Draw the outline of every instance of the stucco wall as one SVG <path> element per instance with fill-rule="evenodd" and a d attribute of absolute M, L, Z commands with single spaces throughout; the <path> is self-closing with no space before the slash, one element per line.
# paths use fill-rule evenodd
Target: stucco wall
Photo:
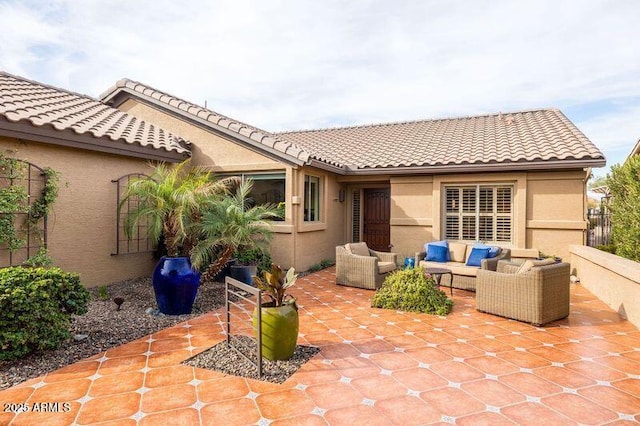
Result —
<path fill-rule="evenodd" d="M 419 250 L 425 242 L 442 238 L 442 192 L 445 185 L 481 184 L 509 184 L 514 186 L 513 220 L 513 244 L 503 244 L 508 247 L 536 249 L 546 253 L 569 258 L 568 244 L 583 244 L 586 225 L 585 216 L 585 184 L 586 172 L 582 170 L 570 170 L 561 172 L 533 172 L 435 175 L 436 176 L 391 177 L 391 241 L 396 252 L 403 254 Z"/>
<path fill-rule="evenodd" d="M 577 275 L 581 284 L 597 297 L 630 321 L 637 327 L 640 327 L 640 263 L 636 262 L 608 253 L 593 248 L 580 245 L 571 245 L 570 250 L 570 260 L 573 274 Z"/>
<path fill-rule="evenodd" d="M 0 152 L 8 156 L 28 161 L 40 167 L 50 167 L 60 173 L 60 184 L 59 195 L 49 216 L 48 229 L 48 243 L 50 254 L 56 265 L 67 271 L 80 273 L 84 286 L 94 286 L 113 282 L 129 278 L 149 275 L 154 265 L 150 253 L 112 256 L 116 246 L 116 184 L 111 181 L 126 174 L 149 171 L 146 161 L 113 155 L 15 140 L 0 137 Z"/>

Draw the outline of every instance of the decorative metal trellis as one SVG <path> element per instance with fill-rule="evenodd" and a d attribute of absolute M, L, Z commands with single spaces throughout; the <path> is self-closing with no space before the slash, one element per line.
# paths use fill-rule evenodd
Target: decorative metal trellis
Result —
<path fill-rule="evenodd" d="M 149 176 L 141 173 L 131 173 L 112 181 L 117 187 L 116 220 L 116 248 L 112 255 L 128 254 L 150 252 L 155 249 L 155 244 L 147 237 L 147 221 L 143 218 L 137 223 L 132 235 L 127 238 L 125 231 L 125 221 L 130 211 L 138 206 L 138 199 L 134 197 L 128 198 L 125 203 L 121 205 L 123 195 L 130 181 L 136 179 L 143 178 L 150 178 Z"/>
<path fill-rule="evenodd" d="M 9 219 L 14 217 L 13 224 L 15 231 L 15 236 L 18 242 L 11 243 L 4 241 L 0 243 L 0 267 L 15 266 L 24 263 L 27 259 L 36 254 L 42 248 L 47 248 L 47 229 L 48 219 L 46 215 L 30 226 L 27 224 L 33 204 L 41 197 L 47 181 L 47 177 L 43 169 L 28 161 L 16 159 L 5 159 L 0 168 L 0 217 Z M 21 202 L 17 211 L 1 211 L 12 203 L 2 197 L 8 196 L 10 192 L 17 193 L 24 193 L 24 198 Z"/>

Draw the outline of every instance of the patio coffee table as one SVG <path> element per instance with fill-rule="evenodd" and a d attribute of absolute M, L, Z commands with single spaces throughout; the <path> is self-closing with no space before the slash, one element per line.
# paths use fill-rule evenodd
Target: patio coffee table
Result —
<path fill-rule="evenodd" d="M 441 283 L 441 279 L 443 274 L 447 274 L 451 276 L 450 288 L 451 296 L 453 296 L 453 275 L 451 270 L 444 268 L 437 268 L 429 267 L 425 269 L 425 273 L 432 275 L 435 277 L 438 288 L 440 287 Z"/>

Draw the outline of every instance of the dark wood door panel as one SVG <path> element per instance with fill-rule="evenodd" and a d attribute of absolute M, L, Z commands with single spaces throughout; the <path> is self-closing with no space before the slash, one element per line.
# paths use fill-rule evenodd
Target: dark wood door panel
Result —
<path fill-rule="evenodd" d="M 364 189 L 363 239 L 371 249 L 378 251 L 390 251 L 390 192 L 388 188 L 380 188 L 376 189 Z"/>

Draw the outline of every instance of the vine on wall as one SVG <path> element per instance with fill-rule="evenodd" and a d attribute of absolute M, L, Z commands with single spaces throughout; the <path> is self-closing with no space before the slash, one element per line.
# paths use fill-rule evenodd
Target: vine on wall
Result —
<path fill-rule="evenodd" d="M 44 183 L 40 196 L 35 200 L 29 203 L 29 195 L 24 182 L 29 169 L 30 163 L 18 159 L 6 157 L 0 154 L 0 245 L 13 252 L 22 248 L 29 243 L 19 235 L 39 235 L 43 238 L 37 226 L 43 218 L 49 214 L 58 194 L 59 184 L 59 177 L 57 172 L 50 168 L 38 169 L 42 171 Z M 20 215 L 25 218 L 20 225 L 19 220 Z"/>

